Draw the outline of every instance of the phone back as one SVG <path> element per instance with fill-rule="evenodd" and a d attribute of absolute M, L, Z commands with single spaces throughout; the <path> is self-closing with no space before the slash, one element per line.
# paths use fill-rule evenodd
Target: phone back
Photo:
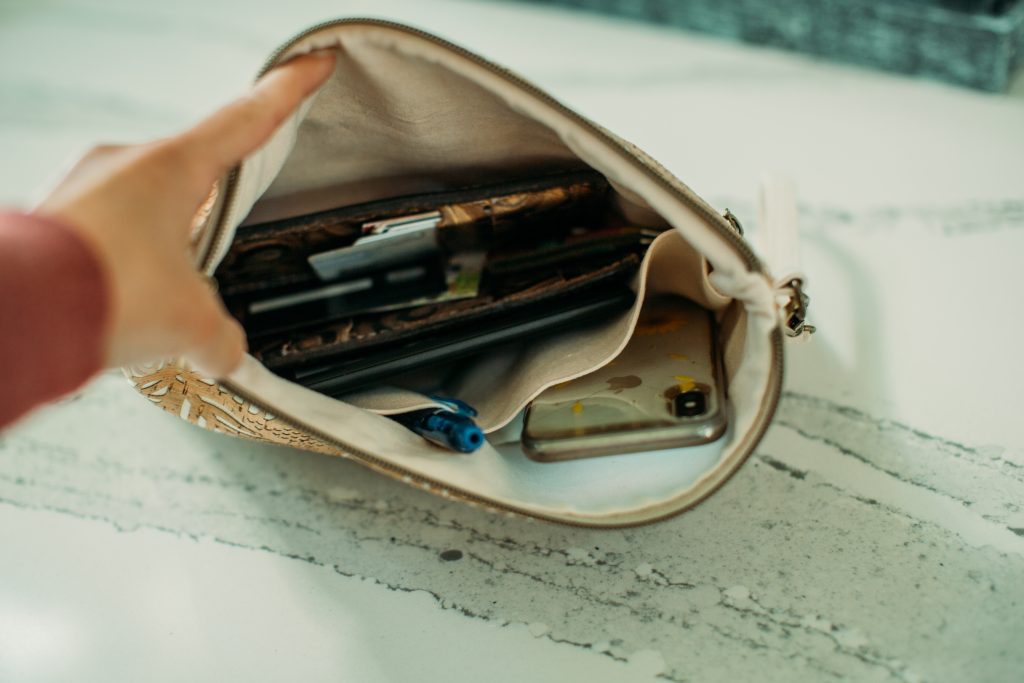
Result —
<path fill-rule="evenodd" d="M 725 419 L 714 320 L 710 311 L 679 297 L 661 295 L 646 300 L 636 329 L 626 348 L 615 360 L 593 373 L 549 388 L 533 401 L 525 418 L 522 440 L 529 457 L 542 460 L 558 460 L 707 443 L 724 433 Z"/>

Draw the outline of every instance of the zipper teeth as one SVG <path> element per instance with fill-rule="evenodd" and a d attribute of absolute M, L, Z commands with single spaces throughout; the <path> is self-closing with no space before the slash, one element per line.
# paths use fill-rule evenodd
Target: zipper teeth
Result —
<path fill-rule="evenodd" d="M 629 161 L 646 175 L 707 220 L 739 253 L 751 270 L 764 273 L 763 265 L 743 238 L 738 236 L 726 220 L 689 191 L 669 181 L 648 163 L 626 147 L 623 142 L 521 77 L 455 44 L 429 33 L 397 22 L 368 18 L 347 18 L 318 23 L 297 34 L 274 51 L 257 73 L 257 80 L 273 67 L 284 53 L 299 41 L 321 30 L 344 25 L 362 25 L 390 28 L 416 36 L 445 48 L 502 77 L 541 100 L 626 156 Z M 675 516 L 695 506 L 725 483 L 730 477 L 725 478 L 701 497 L 683 508 L 648 520 L 617 524 L 586 524 L 543 515 L 499 503 L 430 478 L 421 476 L 348 444 L 312 427 L 228 382 L 221 381 L 221 385 L 245 400 L 276 415 L 281 422 L 312 435 L 373 466 L 450 493 L 483 506 L 537 519 L 579 528 L 626 528 L 644 526 Z M 747 439 L 751 443 L 736 465 L 736 469 L 748 458 L 769 427 L 781 397 L 783 364 L 783 341 L 781 329 L 776 326 L 771 337 L 773 356 L 774 380 L 768 407 L 752 438 Z M 201 270 L 208 270 L 223 241 L 225 220 L 232 208 L 240 169 L 238 165 L 229 172 L 225 191 L 224 208 L 213 227 L 214 233 L 200 262 Z"/>
<path fill-rule="evenodd" d="M 204 275 L 212 268 L 214 259 L 219 251 L 223 241 L 224 225 L 227 215 L 232 206 L 236 192 L 240 166 L 235 166 L 229 172 L 225 186 L 225 191 L 222 210 L 213 227 L 213 234 L 199 263 L 199 269 Z M 213 273 L 208 273 L 212 277 Z"/>

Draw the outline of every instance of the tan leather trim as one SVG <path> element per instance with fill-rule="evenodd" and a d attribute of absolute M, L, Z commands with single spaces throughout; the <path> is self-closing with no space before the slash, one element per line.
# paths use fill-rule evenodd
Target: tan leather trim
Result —
<path fill-rule="evenodd" d="M 152 365 L 123 368 L 123 372 L 139 393 L 164 410 L 194 425 L 227 435 L 286 446 L 327 455 L 352 458 L 347 452 L 308 433 L 285 423 L 273 415 L 229 391 L 215 381 L 204 377 L 189 367 L 184 360 L 177 359 Z M 491 513 L 512 517 L 520 516 L 513 511 L 490 505 L 482 499 L 463 496 L 457 491 L 416 478 L 401 475 L 392 469 L 378 466 L 373 462 L 356 458 L 356 462 L 378 473 L 444 498 L 453 499 Z"/>
<path fill-rule="evenodd" d="M 274 416 L 226 390 L 214 381 L 203 377 L 180 359 L 148 366 L 137 366 L 124 369 L 125 374 L 139 392 L 162 409 L 191 423 L 210 430 L 234 436 L 294 447 L 331 455 L 346 455 L 342 450 L 316 437 L 285 424 Z"/>

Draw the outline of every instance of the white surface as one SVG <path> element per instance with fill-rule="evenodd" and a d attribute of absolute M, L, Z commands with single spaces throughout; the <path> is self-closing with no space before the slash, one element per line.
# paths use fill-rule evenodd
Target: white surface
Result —
<path fill-rule="evenodd" d="M 625 676 L 653 679 L 659 657 L 654 653 L 633 654 L 630 664 L 605 661 L 568 645 L 557 646 L 538 637 L 543 626 L 496 621 L 482 625 L 442 606 L 429 591 L 384 586 L 370 578 L 347 578 L 340 568 L 236 548 L 208 539 L 168 538 L 166 532 L 146 529 L 126 532 L 62 514 L 6 508 L 0 519 L 0 544 L 9 551 L 0 562 L 4 578 L 0 591 L 0 680 L 121 680 L 125 681 L 348 680 L 369 683 L 422 680 L 543 681 L 554 667 L 597 683 L 620 681 Z M 32 544 L 24 544 L 25 529 L 34 529 Z"/>
<path fill-rule="evenodd" d="M 191 429 L 145 404 L 117 377 L 103 377 L 74 401 L 45 411 L 0 439 L 0 680 L 190 679 L 195 680 L 649 680 L 793 680 L 1013 681 L 1024 665 L 1024 431 L 1021 427 L 1020 292 L 1024 290 L 1024 101 L 830 65 L 639 25 L 513 4 L 404 2 L 178 3 L 115 1 L 102 3 L 5 2 L 0 13 L 0 204 L 23 204 L 70 156 L 99 141 L 143 139 L 176 130 L 241 89 L 271 49 L 293 30 L 334 15 L 376 14 L 427 27 L 504 63 L 648 151 L 717 205 L 731 207 L 752 232 L 756 183 L 763 171 L 783 171 L 797 181 L 817 339 L 791 354 L 789 386 L 776 424 L 755 456 L 720 493 L 682 518 L 632 531 L 585 531 L 493 517 L 401 486 L 340 461 L 233 441 Z"/>

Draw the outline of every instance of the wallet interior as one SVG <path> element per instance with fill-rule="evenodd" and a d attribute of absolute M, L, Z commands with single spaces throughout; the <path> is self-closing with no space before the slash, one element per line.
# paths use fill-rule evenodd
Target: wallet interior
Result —
<path fill-rule="evenodd" d="M 563 189 L 589 177 L 588 199 L 572 207 L 596 228 L 627 225 L 657 230 L 659 235 L 627 266 L 605 263 L 554 283 L 533 283 L 487 302 L 495 311 L 525 292 L 562 292 L 618 266 L 637 298 L 632 308 L 591 329 L 570 332 L 489 354 L 461 375 L 463 395 L 480 410 L 480 423 L 491 433 L 490 442 L 470 457 L 453 457 L 382 416 L 431 403 L 409 387 L 378 386 L 340 400 L 313 392 L 280 375 L 284 358 L 305 359 L 332 352 L 329 347 L 401 332 L 372 326 L 366 337 L 345 322 L 350 337 L 314 332 L 287 352 L 281 338 L 259 345 L 229 380 L 260 400 L 264 407 L 395 467 L 467 495 L 550 518 L 587 524 L 626 524 L 658 518 L 696 502 L 726 479 L 742 460 L 764 425 L 763 406 L 779 381 L 771 338 L 776 322 L 771 286 L 708 224 L 707 213 L 679 200 L 679 194 L 636 165 L 636 152 L 611 144 L 562 108 L 492 68 L 446 45 L 396 27 L 354 23 L 315 30 L 277 56 L 280 61 L 316 49 L 338 50 L 334 76 L 240 169 L 230 201 L 222 197 L 213 214 L 236 230 L 233 240 L 210 247 L 225 300 L 231 307 L 270 283 L 287 286 L 310 245 L 343 244 L 353 236 L 351 225 L 322 218 L 349 214 L 361 226 L 367 211 L 418 210 L 426 206 L 474 200 L 457 193 L 482 191 L 493 196 L 519 183 L 550 182 Z M 529 400 L 545 388 L 609 364 L 630 339 L 644 296 L 651 291 L 685 297 L 712 311 L 719 326 L 729 398 L 729 429 L 712 447 L 538 464 L 516 450 L 506 427 Z M 505 234 L 528 239 L 533 228 L 552 224 L 530 219 L 509 221 Z M 249 258 L 263 240 L 265 258 Z M 472 228 L 455 233 L 467 239 L 479 234 Z"/>
<path fill-rule="evenodd" d="M 635 226 L 607 206 L 608 187 L 604 177 L 591 171 L 563 173 L 379 201 L 240 227 L 215 276 L 225 304 L 248 332 L 250 352 L 266 366 L 288 378 L 310 366 L 381 349 L 428 335 L 441 335 L 502 316 L 541 311 L 619 281 L 624 286 L 636 272 L 648 245 L 665 226 Z M 437 226 L 429 228 L 430 248 L 399 263 L 351 272 L 343 268 L 324 280 L 311 263 L 321 256 L 344 251 L 359 241 L 367 227 L 431 214 Z M 407 273 L 414 267 L 427 276 L 413 286 L 398 287 L 396 303 L 361 311 L 359 294 L 340 305 L 331 297 L 332 307 L 321 302 L 283 306 L 276 315 L 252 314 L 261 303 L 280 301 L 356 281 L 369 289 L 362 299 L 378 304 L 389 285 L 378 274 Z M 474 262 L 452 278 L 451 289 L 446 289 L 443 274 L 461 259 Z M 368 253 L 388 255 L 389 241 L 376 241 Z M 411 298 L 417 305 L 401 305 Z"/>
<path fill-rule="evenodd" d="M 479 411 L 477 422 L 488 433 L 508 425 L 529 401 L 550 386 L 594 370 L 609 362 L 629 339 L 653 268 L 655 280 L 649 287 L 698 300 L 706 308 L 721 309 L 727 301 L 708 286 L 693 288 L 689 271 L 705 273 L 706 263 L 661 221 L 640 225 L 626 214 L 604 176 L 589 170 L 537 174 L 526 178 L 388 199 L 240 226 L 215 275 L 224 302 L 247 331 L 251 355 L 280 377 L 308 385 L 305 378 L 370 354 L 386 357 L 409 342 L 453 334 L 511 316 L 535 316 L 617 287 L 633 291 L 633 306 L 575 330 L 559 330 L 522 342 L 499 345 L 443 365 L 395 375 L 344 392 L 323 392 L 381 414 L 393 414 L 429 405 L 433 394 L 463 399 Z M 328 316 L 319 309 L 309 312 L 299 305 L 293 330 L 267 332 L 250 309 L 255 302 L 324 286 L 311 262 L 320 255 L 353 246 L 368 226 L 428 214 L 439 216 L 435 237 L 437 248 L 427 258 L 453 259 L 467 251 L 485 254 L 475 296 L 385 310 Z M 335 275 L 333 281 L 350 279 L 348 272 Z M 650 256 L 647 250 L 664 234 Z"/>

